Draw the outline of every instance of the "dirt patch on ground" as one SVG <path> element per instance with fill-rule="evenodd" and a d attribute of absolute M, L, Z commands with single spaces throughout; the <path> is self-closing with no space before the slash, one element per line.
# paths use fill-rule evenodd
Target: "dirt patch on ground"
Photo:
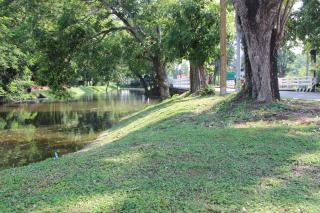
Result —
<path fill-rule="evenodd" d="M 318 103 L 301 101 L 290 101 L 286 100 L 267 104 L 259 103 L 252 101 L 242 102 L 234 101 L 235 100 L 220 104 L 207 111 L 202 114 L 200 120 L 198 114 L 190 114 L 181 116 L 174 118 L 175 122 L 182 123 L 189 122 L 187 123 L 201 124 L 203 127 L 212 128 L 216 127 L 221 128 L 228 126 L 239 127 L 244 127 L 249 124 L 260 121 L 267 122 L 274 122 L 287 123 L 291 125 L 311 125 L 315 124 L 320 126 L 320 104 Z"/>
<path fill-rule="evenodd" d="M 296 124 L 307 125 L 315 123 L 320 123 L 320 105 L 312 103 L 296 102 L 288 102 L 282 101 L 282 107 L 278 108 L 274 108 L 259 104 L 255 105 L 252 105 L 247 108 L 247 112 L 251 114 L 250 118 L 247 121 L 252 122 L 255 121 L 265 121 L 269 122 L 280 121 L 287 121 L 292 122 Z M 239 121 L 234 122 L 242 124 L 246 121 L 241 120 Z"/>
<path fill-rule="evenodd" d="M 306 175 L 312 175 L 310 176 L 318 181 L 320 181 L 320 166 L 312 165 L 294 165 L 292 169 L 294 176 L 298 177 L 302 177 Z"/>
<path fill-rule="evenodd" d="M 192 176 L 190 177 L 196 176 L 200 176 L 204 174 L 206 172 L 204 170 L 198 169 L 189 169 L 187 172 L 188 176 Z"/>
<path fill-rule="evenodd" d="M 133 143 L 128 145 L 131 147 L 140 147 L 143 145 L 141 143 L 137 142 Z"/>

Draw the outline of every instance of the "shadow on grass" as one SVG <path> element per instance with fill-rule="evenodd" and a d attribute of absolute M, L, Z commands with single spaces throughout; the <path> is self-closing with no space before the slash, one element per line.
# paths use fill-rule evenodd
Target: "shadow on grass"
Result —
<path fill-rule="evenodd" d="M 175 97 L 168 100 L 163 101 L 155 105 L 152 105 L 145 108 L 145 109 L 131 115 L 126 118 L 122 119 L 121 122 L 115 125 L 112 130 L 116 130 L 125 126 L 129 123 L 133 122 L 140 118 L 150 115 L 150 114 L 163 109 L 175 103 L 179 102 L 180 103 L 189 101 L 184 99 L 187 95 L 188 94 L 184 94 L 177 97 Z M 201 97 L 192 97 L 195 99 L 199 99 Z"/>
<path fill-rule="evenodd" d="M 172 119 L 166 119 L 128 134 L 119 140 L 85 152 L 70 154 L 58 160 L 49 160 L 22 168 L 0 171 L 0 211 L 54 211 L 103 211 L 107 212 L 154 211 L 211 211 L 215 212 L 226 211 L 240 211 L 244 208 L 256 210 L 302 208 L 318 208 L 319 198 L 318 192 L 319 188 L 317 175 L 313 172 L 317 167 L 311 163 L 307 164 L 302 158 L 320 152 L 319 136 L 312 133 L 309 127 L 298 127 L 293 129 L 288 127 L 230 128 L 207 128 L 191 123 L 182 123 Z M 139 117 L 172 103 L 174 100 L 150 108 L 135 116 Z M 298 175 L 295 170 L 297 165 L 308 166 L 313 169 L 301 169 Z M 194 115 L 188 113 L 181 113 L 174 117 L 189 117 Z"/>

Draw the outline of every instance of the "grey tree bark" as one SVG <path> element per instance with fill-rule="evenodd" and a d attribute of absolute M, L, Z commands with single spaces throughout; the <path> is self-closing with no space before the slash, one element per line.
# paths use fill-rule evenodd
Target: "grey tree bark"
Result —
<path fill-rule="evenodd" d="M 199 64 L 193 61 L 190 61 L 190 91 L 191 93 L 195 93 L 200 90 L 208 87 L 208 84 L 209 80 L 207 71 L 204 65 L 203 64 Z"/>
<path fill-rule="evenodd" d="M 280 100 L 280 95 L 278 79 L 279 72 L 278 67 L 278 53 L 276 32 L 275 28 L 272 33 L 271 44 L 270 49 L 271 47 L 270 56 L 271 70 L 270 74 L 271 78 L 271 87 L 272 91 L 273 99 L 278 100 Z"/>
<path fill-rule="evenodd" d="M 242 39 L 242 42 L 244 50 L 244 54 L 245 70 L 245 83 L 244 87 L 245 93 L 252 97 L 253 95 L 253 91 L 252 72 L 251 65 L 248 53 L 248 49 L 246 43 L 245 44 L 244 39 Z"/>
<path fill-rule="evenodd" d="M 246 79 L 247 91 L 255 98 L 259 101 L 267 102 L 280 99 L 278 80 L 278 75 L 279 75 L 277 63 L 279 49 L 285 36 L 285 27 L 286 25 L 295 2 L 295 0 L 233 0 L 237 15 L 237 24 L 242 34 L 246 60 L 246 70 L 249 72 L 246 75 Z"/>
<path fill-rule="evenodd" d="M 159 57 L 153 57 L 152 62 L 156 73 L 156 77 L 158 82 L 160 97 L 163 99 L 170 97 L 169 84 L 165 63 L 163 63 Z"/>
<path fill-rule="evenodd" d="M 270 58 L 271 54 L 271 45 L 272 31 L 277 17 L 277 13 L 281 0 L 233 0 L 234 6 L 237 13 L 242 30 L 243 36 L 247 48 L 248 60 L 249 58 L 252 74 L 252 96 L 260 102 L 269 102 L 274 100 L 271 82 L 271 71 L 272 67 Z"/>

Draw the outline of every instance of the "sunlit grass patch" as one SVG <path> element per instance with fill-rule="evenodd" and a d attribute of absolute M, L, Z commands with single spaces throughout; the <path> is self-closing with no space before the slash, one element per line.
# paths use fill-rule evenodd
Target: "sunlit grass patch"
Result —
<path fill-rule="evenodd" d="M 93 144 L 84 151 L 64 156 L 58 160 L 49 160 L 24 167 L 0 171 L 0 211 L 56 212 L 61 211 L 74 212 L 80 209 L 86 212 L 237 212 L 245 211 L 254 212 L 300 211 L 309 212 L 319 212 L 320 188 L 318 172 L 320 164 L 320 136 L 317 131 L 319 114 L 316 105 L 305 105 L 309 111 L 301 111 L 298 103 L 282 102 L 265 105 L 259 105 L 249 101 L 238 103 L 232 101 L 232 97 L 205 97 L 179 96 L 146 108 L 124 119 L 110 130 L 106 132 Z M 301 116 L 308 118 L 308 122 L 300 122 Z"/>

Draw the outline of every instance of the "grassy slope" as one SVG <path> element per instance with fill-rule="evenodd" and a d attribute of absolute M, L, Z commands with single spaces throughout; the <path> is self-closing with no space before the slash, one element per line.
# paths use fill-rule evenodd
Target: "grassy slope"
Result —
<path fill-rule="evenodd" d="M 57 160 L 51 159 L 25 167 L 0 171 L 0 212 L 16 211 L 53 212 L 59 211 L 74 212 L 129 212 L 133 210 L 137 212 L 207 211 L 211 212 L 230 211 L 293 211 L 319 212 L 320 194 L 320 111 L 317 105 L 302 103 L 281 103 L 257 106 L 251 103 L 233 104 L 220 97 L 203 98 L 193 97 L 179 97 L 147 108 L 125 119 L 102 136 L 97 142 L 81 152 L 67 155 Z M 299 108 L 304 105 L 305 111 Z"/>

